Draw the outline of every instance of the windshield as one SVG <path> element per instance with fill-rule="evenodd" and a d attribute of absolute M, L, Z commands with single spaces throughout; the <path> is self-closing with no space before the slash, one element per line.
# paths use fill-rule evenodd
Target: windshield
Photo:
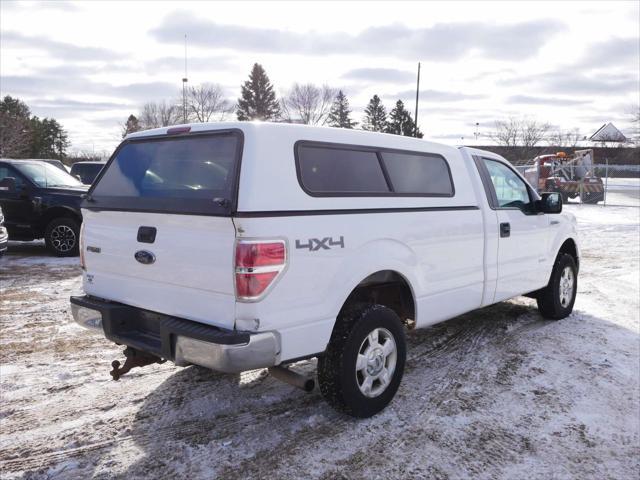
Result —
<path fill-rule="evenodd" d="M 15 167 L 37 185 L 44 188 L 57 187 L 72 187 L 83 186 L 82 183 L 67 173 L 52 165 L 46 162 L 35 162 L 31 163 L 16 163 Z"/>
<path fill-rule="evenodd" d="M 125 208 L 129 210 L 161 211 L 183 213 L 220 213 L 220 209 L 227 210 L 233 201 L 235 184 L 238 153 L 240 143 L 239 134 L 226 132 L 203 135 L 131 141 L 123 145 L 91 192 L 91 200 L 101 207 Z"/>

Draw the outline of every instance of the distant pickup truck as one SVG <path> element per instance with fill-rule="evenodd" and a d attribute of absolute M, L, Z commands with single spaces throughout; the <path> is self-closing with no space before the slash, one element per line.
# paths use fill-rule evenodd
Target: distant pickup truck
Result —
<path fill-rule="evenodd" d="M 560 320 L 572 311 L 576 294 L 579 256 L 575 217 L 563 213 L 560 193 L 539 194 L 500 155 L 465 147 L 456 148 L 407 137 L 353 130 L 264 123 L 188 124 L 131 134 L 120 145 L 88 193 L 81 209 L 84 220 L 81 249 L 85 296 L 71 298 L 73 317 L 83 326 L 99 329 L 110 341 L 127 346 L 125 367 L 114 361 L 113 377 L 117 379 L 132 367 L 170 360 L 181 366 L 195 364 L 226 373 L 266 367 L 279 378 L 298 384 L 296 374 L 285 365 L 316 356 L 320 391 L 333 407 L 357 417 L 369 417 L 386 407 L 399 387 L 406 360 L 405 331 L 434 324 L 481 307 L 524 294 L 536 298 L 542 316 Z"/>
<path fill-rule="evenodd" d="M 0 205 L 4 213 L 5 226 L 11 239 L 26 241 L 43 238 L 49 251 L 57 256 L 77 256 L 79 252 L 79 238 L 82 219 L 80 208 L 81 201 L 88 188 L 64 170 L 53 165 L 49 162 L 40 160 L 17 160 L 0 158 Z"/>

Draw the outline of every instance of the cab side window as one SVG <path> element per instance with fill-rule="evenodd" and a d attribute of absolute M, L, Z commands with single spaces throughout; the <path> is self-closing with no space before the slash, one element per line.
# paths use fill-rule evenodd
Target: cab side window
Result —
<path fill-rule="evenodd" d="M 500 162 L 488 159 L 483 159 L 489 174 L 497 198 L 498 208 L 518 208 L 525 212 L 531 211 L 532 203 L 527 186 L 523 180 L 512 170 L 507 166 Z"/>
<path fill-rule="evenodd" d="M 17 189 L 22 188 L 25 184 L 25 183 L 20 174 L 10 167 L 6 165 L 0 165 L 0 180 L 1 182 L 4 178 L 11 177 L 15 178 L 15 184 Z"/>

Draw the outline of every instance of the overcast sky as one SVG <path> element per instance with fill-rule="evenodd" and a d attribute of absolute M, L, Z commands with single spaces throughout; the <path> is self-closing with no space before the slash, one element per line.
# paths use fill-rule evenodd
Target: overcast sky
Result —
<path fill-rule="evenodd" d="M 624 131 L 629 125 L 630 111 L 640 103 L 640 2 L 425 2 L 322 2 L 231 2 L 17 2 L 1 0 L 0 93 L 22 98 L 36 115 L 56 117 L 69 132 L 73 149 L 113 150 L 120 139 L 121 124 L 145 102 L 175 98 L 180 91 L 184 67 L 184 33 L 188 35 L 189 83 L 219 82 L 234 103 L 254 61 L 263 64 L 278 93 L 284 92 L 294 81 L 329 85 L 346 91 L 358 122 L 369 98 L 378 93 L 389 109 L 401 98 L 413 112 L 417 61 L 422 62 L 419 126 L 427 138 L 453 144 L 472 137 L 478 121 L 481 134 L 490 131 L 495 120 L 513 116 L 524 116 L 550 123 L 564 130 L 578 128 L 587 136 L 609 120 Z"/>

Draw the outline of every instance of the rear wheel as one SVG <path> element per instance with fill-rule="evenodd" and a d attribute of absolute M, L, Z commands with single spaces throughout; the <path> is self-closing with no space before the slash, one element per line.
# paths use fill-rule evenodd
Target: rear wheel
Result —
<path fill-rule="evenodd" d="M 604 199 L 604 193 L 602 192 L 584 192 L 582 196 L 582 199 L 583 203 L 594 204 L 596 204 Z"/>
<path fill-rule="evenodd" d="M 404 328 L 399 318 L 394 311 L 381 305 L 358 304 L 346 310 L 338 319 L 325 354 L 318 359 L 318 378 L 320 389 L 324 397 L 334 408 L 354 417 L 366 418 L 374 415 L 386 407 L 392 400 L 399 386 L 403 374 L 406 356 L 406 346 Z"/>
<path fill-rule="evenodd" d="M 566 317 L 572 312 L 575 301 L 577 289 L 577 269 L 573 256 L 566 254 L 559 254 L 554 265 L 548 285 L 538 293 L 537 302 L 539 310 L 543 317 L 551 319 L 558 320 Z"/>
<path fill-rule="evenodd" d="M 79 232 L 80 228 L 78 222 L 72 218 L 64 217 L 53 219 L 48 225 L 45 230 L 45 240 L 47 248 L 55 255 L 60 257 L 75 256 L 79 255 Z"/>

